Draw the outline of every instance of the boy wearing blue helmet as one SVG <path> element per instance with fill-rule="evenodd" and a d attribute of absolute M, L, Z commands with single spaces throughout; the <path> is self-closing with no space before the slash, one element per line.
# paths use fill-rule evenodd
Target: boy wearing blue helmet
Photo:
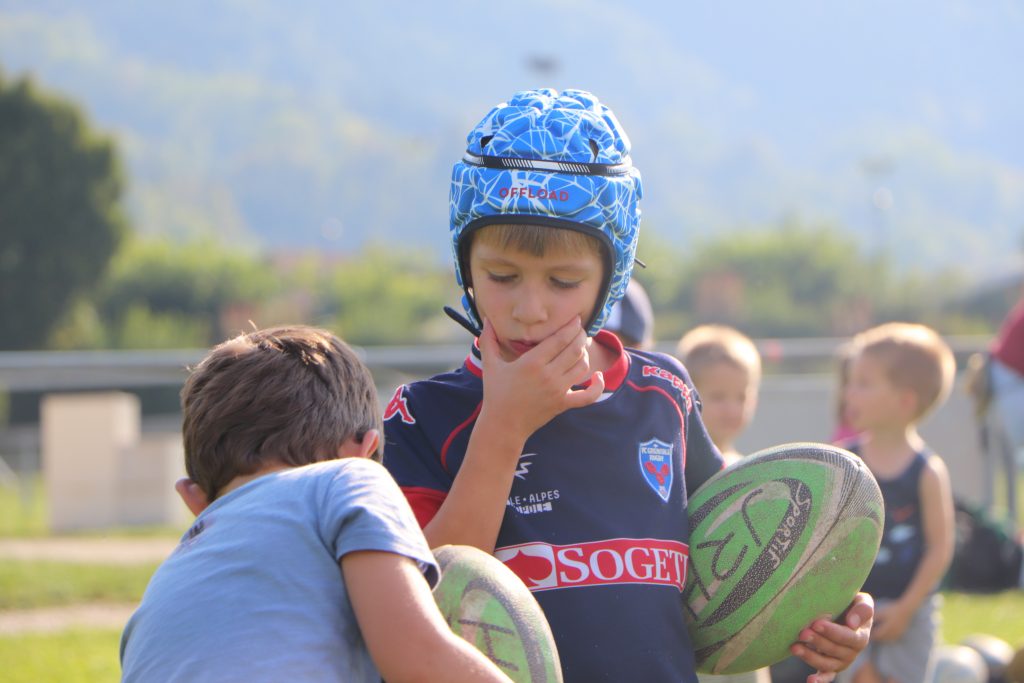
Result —
<path fill-rule="evenodd" d="M 697 681 L 681 596 L 688 552 L 687 497 L 723 465 L 700 420 L 696 394 L 683 366 L 669 355 L 624 349 L 615 336 L 601 329 L 612 306 L 623 296 L 633 267 L 639 227 L 641 177 L 630 161 L 628 139 L 611 111 L 588 92 L 543 90 L 522 92 L 493 109 L 469 135 L 467 153 L 453 169 L 451 196 L 451 240 L 457 280 L 464 290 L 462 324 L 479 336 L 462 368 L 399 388 L 385 410 L 385 462 L 409 500 L 432 546 L 453 543 L 473 545 L 494 553 L 521 577 L 543 606 L 557 641 L 566 681 Z M 860 596 L 845 625 L 820 620 L 803 632 L 794 652 L 823 672 L 845 667 L 865 645 L 872 612 L 870 598 Z M 823 673 L 816 680 L 832 681 L 833 673 Z"/>

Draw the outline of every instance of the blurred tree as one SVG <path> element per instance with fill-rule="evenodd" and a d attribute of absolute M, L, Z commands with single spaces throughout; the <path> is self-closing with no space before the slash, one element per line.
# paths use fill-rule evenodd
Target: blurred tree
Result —
<path fill-rule="evenodd" d="M 733 325 L 754 336 L 766 337 L 821 336 L 844 335 L 861 329 L 871 322 L 891 280 L 885 261 L 864 256 L 855 240 L 846 232 L 828 227 L 808 228 L 793 223 L 778 228 L 741 232 L 695 244 L 684 254 L 676 255 L 676 276 L 656 281 L 658 303 L 671 311 L 684 312 L 672 321 L 686 323 L 680 330 L 661 328 L 670 339 L 693 325 L 712 322 Z M 663 253 L 659 258 L 663 262 L 671 259 Z"/>
<path fill-rule="evenodd" d="M 455 286 L 452 274 L 415 251 L 371 244 L 355 258 L 333 269 L 323 300 L 325 316 L 333 312 L 334 318 L 329 325 L 350 343 L 363 345 L 384 344 L 419 344 L 439 341 L 431 331 L 437 329 L 458 334 L 460 328 L 454 323 L 441 326 L 432 324 L 440 318 L 446 320 L 441 307 L 454 298 Z"/>
<path fill-rule="evenodd" d="M 96 308 L 107 334 L 104 344 L 116 348 L 195 347 L 217 343 L 247 326 L 247 318 L 259 325 L 267 325 L 269 321 L 258 320 L 260 305 L 281 287 L 280 278 L 259 256 L 237 249 L 231 249 L 207 240 L 178 244 L 163 240 L 133 240 L 128 241 L 112 262 L 109 275 L 97 292 Z"/>
<path fill-rule="evenodd" d="M 126 230 L 120 203 L 122 184 L 120 164 L 112 139 L 94 132 L 79 109 L 67 100 L 39 92 L 28 77 L 12 82 L 0 70 L 0 319 L 3 327 L 0 349 L 27 349 L 43 347 L 56 321 L 66 312 L 77 297 L 89 292 L 101 278 Z"/>

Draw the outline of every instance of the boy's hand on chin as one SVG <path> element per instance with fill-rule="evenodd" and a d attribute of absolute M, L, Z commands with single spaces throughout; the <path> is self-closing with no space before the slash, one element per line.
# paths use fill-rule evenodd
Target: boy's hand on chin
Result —
<path fill-rule="evenodd" d="M 499 343 L 489 322 L 485 317 L 479 341 L 483 362 L 484 404 L 482 411 L 492 411 L 512 429 L 527 437 L 556 416 L 568 409 L 586 406 L 596 401 L 604 390 L 604 378 L 601 372 L 591 372 L 587 343 L 588 339 L 578 316 L 512 362 L 502 360 Z M 573 389 L 574 385 L 582 384 L 589 379 L 592 383 L 584 389 Z"/>

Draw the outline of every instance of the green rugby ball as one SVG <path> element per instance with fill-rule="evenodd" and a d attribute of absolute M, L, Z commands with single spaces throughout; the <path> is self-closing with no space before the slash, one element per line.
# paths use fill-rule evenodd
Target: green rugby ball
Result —
<path fill-rule="evenodd" d="M 453 631 L 481 651 L 516 683 L 562 683 L 561 667 L 553 635 L 542 609 L 521 579 L 500 561 L 478 548 L 460 545 L 446 545 L 432 550 L 441 568 L 441 579 L 432 592 L 436 603 Z"/>
<path fill-rule="evenodd" d="M 683 599 L 699 672 L 725 674 L 755 670 L 786 658 L 800 631 L 818 617 L 836 618 L 847 608 L 867 577 L 879 548 L 884 524 L 883 502 L 877 482 L 860 458 L 838 447 L 815 443 L 793 443 L 767 449 L 743 458 L 706 481 L 688 501 L 690 531 L 688 568 Z"/>

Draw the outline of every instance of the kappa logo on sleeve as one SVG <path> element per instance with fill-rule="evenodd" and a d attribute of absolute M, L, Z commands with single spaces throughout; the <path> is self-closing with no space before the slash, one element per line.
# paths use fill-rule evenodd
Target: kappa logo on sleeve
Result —
<path fill-rule="evenodd" d="M 684 401 L 687 413 L 691 412 L 693 408 L 693 399 L 690 387 L 678 376 L 659 366 L 645 365 L 642 369 L 642 377 L 654 377 L 666 381 L 679 391 Z"/>
<path fill-rule="evenodd" d="M 387 421 L 399 414 L 403 423 L 412 425 L 417 423 L 412 415 L 407 404 L 407 400 L 403 393 L 405 385 L 398 387 L 394 395 L 387 405 L 384 412 L 383 420 Z"/>
<path fill-rule="evenodd" d="M 535 591 L 615 584 L 642 584 L 670 586 L 681 592 L 685 586 L 688 556 L 688 545 L 676 540 L 615 538 L 600 541 L 568 545 L 554 545 L 540 542 L 523 544 L 496 549 L 495 556 L 520 577 L 531 591 Z"/>

